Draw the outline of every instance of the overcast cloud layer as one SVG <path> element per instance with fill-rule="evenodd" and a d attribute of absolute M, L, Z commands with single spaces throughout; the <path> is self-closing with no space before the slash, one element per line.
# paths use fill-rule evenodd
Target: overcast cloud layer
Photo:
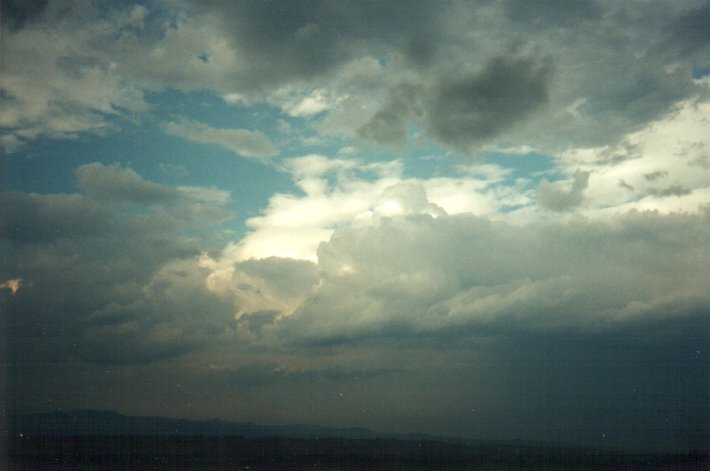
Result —
<path fill-rule="evenodd" d="M 597 1 L 219 1 L 156 0 L 133 4 L 83 0 L 3 1 L 0 136 L 4 174 L 0 202 L 0 292 L 9 411 L 97 408 L 135 414 L 368 427 L 384 431 L 415 431 L 480 438 L 526 438 L 628 446 L 686 448 L 704 445 L 710 440 L 709 362 L 710 332 L 710 2 L 700 0 L 629 2 Z"/>

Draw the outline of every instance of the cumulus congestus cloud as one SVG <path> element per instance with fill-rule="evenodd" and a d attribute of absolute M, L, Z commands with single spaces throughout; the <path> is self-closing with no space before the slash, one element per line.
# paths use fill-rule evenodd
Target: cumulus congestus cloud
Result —
<path fill-rule="evenodd" d="M 320 245 L 318 264 L 321 281 L 316 292 L 291 315 L 283 318 L 282 333 L 288 338 L 355 340 L 365 337 L 414 336 L 439 332 L 443 338 L 460 335 L 501 334 L 516 332 L 589 333 L 622 330 L 679 318 L 703 317 L 710 305 L 704 286 L 708 274 L 703 255 L 698 260 L 696 241 L 708 235 L 708 211 L 698 216 L 662 216 L 655 214 L 633 213 L 604 222 L 577 220 L 516 227 L 466 215 L 433 217 L 427 216 L 397 217 L 374 227 L 337 230 L 329 242 Z"/>

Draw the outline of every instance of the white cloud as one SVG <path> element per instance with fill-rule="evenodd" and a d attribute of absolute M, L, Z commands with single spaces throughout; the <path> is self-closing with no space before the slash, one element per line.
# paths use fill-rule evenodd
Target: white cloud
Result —
<path fill-rule="evenodd" d="M 249 97 L 243 94 L 235 93 L 229 93 L 222 96 L 223 100 L 227 103 L 231 105 L 247 105 L 251 103 Z"/>
<path fill-rule="evenodd" d="M 179 186 L 176 189 L 187 197 L 188 199 L 216 205 L 223 205 L 229 202 L 231 198 L 231 192 L 212 187 Z"/>
<path fill-rule="evenodd" d="M 335 229 L 353 224 L 367 225 L 388 217 L 415 214 L 441 215 L 447 213 L 473 212 L 477 214 L 495 214 L 504 204 L 518 202 L 520 196 L 514 191 L 502 192 L 489 186 L 484 180 L 472 177 L 419 179 L 407 179 L 402 176 L 402 163 L 398 161 L 365 164 L 354 159 L 332 159 L 319 155 L 310 155 L 286 160 L 283 167 L 293 175 L 294 182 L 305 194 L 274 194 L 260 216 L 248 219 L 246 223 L 250 230 L 242 240 L 226 249 L 225 257 L 232 261 L 273 256 L 315 260 L 317 246 L 328 239 Z"/>
<path fill-rule="evenodd" d="M 236 154 L 244 157 L 261 159 L 275 156 L 279 152 L 277 147 L 272 144 L 262 132 L 242 129 L 232 129 L 214 128 L 202 123 L 183 118 L 177 122 L 167 122 L 160 125 L 165 132 L 196 142 L 206 144 L 215 144 L 230 150 Z"/>
<path fill-rule="evenodd" d="M 493 164 L 460 166 L 461 177 L 404 178 L 402 161 L 367 164 L 350 159 L 310 155 L 283 162 L 304 195 L 276 194 L 261 215 L 247 221 L 250 232 L 241 240 L 229 246 L 212 262 L 235 280 L 235 263 L 274 256 L 301 259 L 317 263 L 321 278 L 316 298 L 283 301 L 283 314 L 294 314 L 288 328 L 305 334 L 311 328 L 316 336 L 368 335 L 400 324 L 413 331 L 445 330 L 454 325 L 466 326 L 521 322 L 522 329 L 599 328 L 663 315 L 661 307 L 677 303 L 678 308 L 667 312 L 687 312 L 706 302 L 700 289 L 703 269 L 693 270 L 680 286 L 666 273 L 687 265 L 693 244 L 681 245 L 677 254 L 646 239 L 646 230 L 676 238 L 680 226 L 697 241 L 708 216 L 703 208 L 710 200 L 707 169 L 698 164 L 708 147 L 703 125 L 708 118 L 705 103 L 689 105 L 629 136 L 616 148 L 571 151 L 558 159 L 554 173 L 569 174 L 568 179 L 539 185 L 536 196 L 529 187 L 506 183 L 513 171 Z M 328 333 L 308 323 L 337 309 L 347 321 L 330 320 Z M 278 310 L 278 293 L 272 290 L 269 300 L 260 299 L 244 305 Z M 577 209 L 577 216 L 541 212 L 537 203 L 554 210 Z M 584 299 L 581 318 L 572 314 L 579 299 Z M 673 190 L 677 180 L 688 186 L 689 192 Z M 662 214 L 628 213 L 633 210 L 660 210 Z M 419 311 L 419 317 L 395 317 Z M 672 214 L 679 211 L 690 212 L 685 216 Z M 472 283 L 469 277 L 485 276 Z M 630 188 L 618 184 L 623 179 Z"/>
<path fill-rule="evenodd" d="M 334 93 L 320 88 L 307 92 L 291 87 L 287 87 L 273 93 L 269 98 L 268 101 L 282 109 L 282 111 L 292 117 L 310 117 L 331 109 L 348 97 L 346 96 L 339 96 Z"/>
<path fill-rule="evenodd" d="M 232 299 L 236 318 L 255 313 L 272 313 L 274 317 L 291 314 L 315 291 L 318 281 L 316 266 L 311 262 L 289 258 L 270 257 L 258 260 L 251 260 L 229 265 L 203 254 L 199 265 L 211 272 L 206 279 L 206 287 L 223 298 Z"/>
<path fill-rule="evenodd" d="M 710 210 L 693 215 L 633 211 L 600 220 L 578 217 L 515 225 L 466 214 L 433 216 L 416 212 L 392 214 L 336 229 L 318 248 L 318 258 L 312 262 L 270 258 L 242 261 L 232 257 L 239 247 L 230 247 L 218 258 L 204 257 L 202 265 L 212 273 L 207 279 L 208 287 L 218 295 L 232 299 L 239 318 L 237 330 L 256 343 L 356 340 L 366 337 L 427 335 L 437 333 L 441 339 L 465 335 L 485 335 L 531 333 L 589 335 L 658 322 L 690 319 L 706 315 L 710 302 L 706 287 L 710 271 L 705 249 L 710 239 Z M 391 186 L 384 194 L 407 195 L 406 202 L 424 201 L 408 193 L 421 193 L 412 182 Z"/>
<path fill-rule="evenodd" d="M 373 216 L 382 218 L 412 214 L 428 214 L 435 217 L 446 214 L 442 208 L 435 204 L 429 202 L 424 186 L 418 182 L 403 182 L 388 187 L 380 194 L 376 201 L 372 210 Z"/>
<path fill-rule="evenodd" d="M 139 113 L 147 109 L 140 86 L 125 79 L 120 66 L 110 54 L 105 54 L 100 48 L 128 21 L 128 17 L 92 18 L 91 8 L 82 12 L 92 19 L 83 18 L 83 23 L 75 24 L 73 14 L 66 14 L 60 6 L 50 2 L 45 15 L 51 26 L 40 22 L 27 24 L 17 30 L 7 29 L 3 23 L 3 65 L 0 71 L 3 91 L 2 103 L 3 111 L 0 116 L 1 139 L 7 151 L 17 150 L 24 142 L 42 138 L 72 139 L 83 133 L 101 134 L 114 128 L 111 118 Z"/>
<path fill-rule="evenodd" d="M 632 209 L 696 212 L 709 201 L 710 183 L 710 167 L 706 164 L 710 141 L 707 131 L 710 120 L 710 101 L 688 101 L 679 104 L 677 109 L 641 129 L 626 135 L 618 145 L 587 149 L 579 148 L 566 151 L 557 161 L 560 171 L 571 174 L 579 168 L 591 171 L 588 186 L 584 192 L 587 204 L 584 212 L 589 215 Z M 687 191 L 671 191 L 675 188 Z"/>
<path fill-rule="evenodd" d="M 353 160 L 335 159 L 330 159 L 325 156 L 317 154 L 313 154 L 288 160 L 285 163 L 286 168 L 293 174 L 297 181 L 311 177 L 319 178 L 330 172 L 346 171 L 352 169 L 357 166 L 357 162 Z"/>
<path fill-rule="evenodd" d="M 702 315 L 710 306 L 710 301 L 705 284 L 710 272 L 707 257 L 699 256 L 697 241 L 707 239 L 710 213 L 691 216 L 631 212 L 604 222 L 580 219 L 517 227 L 467 215 L 433 217 L 413 216 L 392 218 L 366 228 L 355 227 L 336 231 L 328 242 L 319 246 L 318 267 L 321 279 L 317 292 L 289 317 L 284 317 L 282 335 L 306 338 L 355 338 L 403 333 L 496 331 L 581 332 L 603 331 L 635 323 L 654 322 L 658 319 Z"/>

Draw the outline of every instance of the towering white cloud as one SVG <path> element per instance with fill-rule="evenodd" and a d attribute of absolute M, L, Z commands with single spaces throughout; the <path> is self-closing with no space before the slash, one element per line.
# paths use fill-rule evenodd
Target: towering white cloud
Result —
<path fill-rule="evenodd" d="M 704 316 L 710 305 L 704 284 L 708 276 L 706 251 L 696 241 L 708 239 L 708 210 L 696 215 L 661 215 L 654 213 L 631 213 L 602 222 L 580 219 L 516 227 L 468 215 L 446 216 L 411 215 L 388 218 L 373 226 L 337 230 L 318 250 L 318 289 L 295 310 L 291 306 L 282 320 L 273 325 L 287 339 L 357 339 L 365 337 L 416 335 L 438 332 L 447 335 L 474 335 L 478 332 L 591 332 L 610 331 L 672 319 Z"/>

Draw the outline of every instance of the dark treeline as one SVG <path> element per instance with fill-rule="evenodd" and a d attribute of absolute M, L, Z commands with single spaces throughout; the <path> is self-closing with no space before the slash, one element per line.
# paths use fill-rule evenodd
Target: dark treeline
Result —
<path fill-rule="evenodd" d="M 317 439 L 267 437 L 261 438 L 228 437 L 90 436 L 63 437 L 53 436 L 23 437 L 15 436 L 7 442 L 8 469 L 23 470 L 112 470 L 125 469 L 138 470 L 161 469 L 240 470 L 289 470 L 308 469 L 351 470 L 448 469 L 456 470 L 473 469 L 652 469 L 656 470 L 707 469 L 710 462 L 708 452 L 670 453 L 635 453 L 586 447 L 519 444 L 507 442 L 500 444 L 477 444 L 422 440 L 321 438 Z"/>

